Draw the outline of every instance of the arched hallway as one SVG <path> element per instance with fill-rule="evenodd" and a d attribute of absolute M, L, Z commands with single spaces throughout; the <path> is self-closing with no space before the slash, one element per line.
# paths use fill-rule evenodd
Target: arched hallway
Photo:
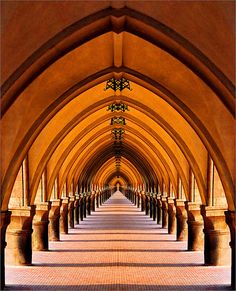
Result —
<path fill-rule="evenodd" d="M 78 264 L 97 264 L 108 256 L 106 271 L 118 274 L 133 273 L 126 280 L 139 278 L 143 272 L 147 274 L 140 284 L 152 276 L 155 280 L 152 284 L 179 284 L 184 288 L 194 282 L 202 285 L 223 283 L 229 276 L 222 271 L 231 268 L 231 288 L 235 291 L 235 232 L 236 228 L 235 203 L 235 39 L 236 1 L 178 1 L 174 0 L 146 1 L 124 1 L 10 0 L 1 0 L 1 105 L 0 152 L 1 206 L 0 219 L 1 241 L 1 289 L 5 288 L 5 265 L 8 272 L 8 284 L 17 279 L 39 284 L 44 283 L 30 275 L 40 269 L 41 280 L 46 280 L 48 271 L 52 285 L 60 279 L 66 279 L 63 273 L 71 272 L 75 268 L 65 265 L 77 263 L 76 273 L 84 284 L 94 276 L 99 285 L 117 277 L 104 276 L 97 280 L 103 267 L 90 267 L 84 278 L 81 274 L 87 268 Z M 139 243 L 130 241 L 111 241 L 116 235 L 109 234 L 116 231 L 120 232 L 118 239 L 156 240 L 156 242 L 140 242 L 139 253 L 134 251 Z M 114 197 L 104 204 L 117 188 L 137 206 L 130 205 L 121 195 L 122 200 Z M 93 242 L 81 242 L 89 231 L 99 240 L 92 246 Z M 37 263 L 58 264 L 60 257 L 65 259 L 63 267 L 31 265 Z M 165 282 L 160 283 L 153 274 L 159 271 L 164 273 Z M 84 252 L 82 248 L 96 250 L 99 245 L 113 251 L 98 251 Z M 60 283 L 69 286 L 73 283 L 69 279 Z M 128 248 L 125 252 L 116 250 L 117 246 Z M 122 264 L 122 255 L 129 265 L 111 265 Z M 181 275 L 186 273 L 187 281 L 182 282 Z M 68 250 L 57 253 L 56 248 Z M 76 248 L 77 252 L 71 252 L 69 247 Z M 176 251 L 162 252 L 163 248 Z M 202 265 L 181 266 L 189 263 Z M 75 247 L 77 240 L 82 249 Z M 159 267 L 145 266 L 153 263 Z M 146 247 L 155 251 L 147 252 Z M 133 232 L 141 232 L 140 237 Z M 121 205 L 114 202 L 124 201 Z M 180 264 L 176 270 L 174 264 Z M 76 242 L 65 242 L 70 239 Z"/>
<path fill-rule="evenodd" d="M 145 290 L 230 290 L 230 267 L 224 267 L 204 266 L 204 255 L 202 251 L 191 252 L 186 250 L 187 246 L 187 241 L 176 241 L 176 236 L 168 234 L 167 229 L 162 229 L 161 225 L 142 212 L 120 192 L 115 192 L 104 204 L 89 216 L 70 230 L 68 234 L 61 235 L 61 240 L 57 242 L 50 242 L 50 251 L 44 252 L 33 252 L 32 267 L 6 267 L 6 290 L 104 290 L 125 290 L 130 291 Z"/>

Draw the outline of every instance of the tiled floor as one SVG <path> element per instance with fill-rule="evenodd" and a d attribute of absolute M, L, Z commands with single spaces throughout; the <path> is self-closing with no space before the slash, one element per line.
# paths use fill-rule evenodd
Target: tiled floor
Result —
<path fill-rule="evenodd" d="M 119 192 L 116 192 L 106 203 L 74 229 L 70 230 L 69 235 L 61 235 L 61 242 L 50 242 L 50 252 L 33 252 L 33 266 L 23 267 L 6 267 L 6 278 L 7 290 L 99 290 L 103 291 L 110 290 L 125 290 L 129 291 L 138 290 L 230 290 L 230 267 L 207 267 L 203 265 L 203 252 L 186 252 L 186 242 L 175 242 L 175 235 L 168 235 L 167 230 L 163 229 L 138 209 Z"/>

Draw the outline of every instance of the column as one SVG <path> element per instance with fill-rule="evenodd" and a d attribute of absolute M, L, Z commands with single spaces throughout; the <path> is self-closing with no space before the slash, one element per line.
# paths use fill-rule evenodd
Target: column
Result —
<path fill-rule="evenodd" d="M 153 216 L 153 197 L 151 192 L 149 195 L 149 200 L 150 214 L 150 218 L 154 217 Z"/>
<path fill-rule="evenodd" d="M 90 215 L 91 215 L 91 193 L 88 193 L 86 198 L 87 208 L 87 214 Z"/>
<path fill-rule="evenodd" d="M 203 250 L 204 248 L 204 236 L 203 229 L 204 225 L 203 224 L 203 220 L 200 209 L 200 205 L 196 204 L 193 202 L 185 202 L 185 206 L 187 211 L 188 218 L 187 222 L 188 226 L 188 250 L 190 251 L 194 251 Z"/>
<path fill-rule="evenodd" d="M 84 197 L 83 199 L 83 194 L 80 194 L 80 220 L 83 221 L 83 217 L 84 207 L 83 203 Z"/>
<path fill-rule="evenodd" d="M 95 211 L 95 200 L 96 194 L 93 190 L 91 197 L 91 211 Z"/>
<path fill-rule="evenodd" d="M 49 240 L 54 241 L 59 241 L 60 239 L 60 227 L 59 229 L 60 211 L 61 201 L 60 199 L 56 199 L 51 201 L 51 208 L 49 212 Z"/>
<path fill-rule="evenodd" d="M 36 206 L 36 210 L 35 215 L 33 219 L 33 227 L 32 242 L 33 250 L 36 251 L 44 251 L 48 250 L 48 229 L 49 219 L 48 219 L 50 207 L 51 207 L 51 203 L 49 202 L 43 202 L 37 205 Z"/>
<path fill-rule="evenodd" d="M 150 197 L 149 193 L 145 193 L 145 212 L 147 216 L 149 214 L 150 206 Z"/>
<path fill-rule="evenodd" d="M 33 217 L 35 213 L 35 206 L 29 206 L 16 209 L 12 209 L 11 222 L 7 230 L 6 262 L 10 265 L 31 265 L 32 261 L 32 223 Z"/>
<path fill-rule="evenodd" d="M 60 225 L 60 233 L 67 234 L 68 234 L 68 206 L 70 198 L 68 197 L 62 197 L 60 209 L 60 217 L 59 221 Z"/>
<path fill-rule="evenodd" d="M 187 220 L 187 212 L 185 208 L 185 201 L 180 199 L 175 199 L 176 214 L 177 222 L 177 241 L 179 241 L 186 240 L 187 238 L 188 233 Z"/>
<path fill-rule="evenodd" d="M 100 192 L 97 192 L 96 195 L 96 207 L 99 208 L 100 194 Z"/>
<path fill-rule="evenodd" d="M 68 216 L 69 228 L 73 229 L 74 227 L 74 206 L 75 198 L 74 196 L 70 196 L 69 198 L 68 209 Z"/>
<path fill-rule="evenodd" d="M 162 224 L 162 207 L 161 196 L 159 193 L 157 196 L 157 224 Z"/>
<path fill-rule="evenodd" d="M 84 206 L 83 211 L 83 217 L 86 218 L 87 212 L 86 214 L 87 210 L 87 195 L 85 192 L 83 195 L 83 208 Z"/>
<path fill-rule="evenodd" d="M 230 235 L 229 230 L 225 220 L 225 209 L 217 207 L 201 205 L 201 213 L 203 217 L 204 221 L 204 232 L 205 236 L 204 253 L 205 265 L 211 265 L 216 266 L 229 265 L 230 259 L 230 245 L 229 247 Z"/>
<path fill-rule="evenodd" d="M 167 198 L 168 206 L 168 233 L 171 234 L 176 234 L 176 208 L 174 203 L 174 199 L 173 197 L 169 197 Z"/>
<path fill-rule="evenodd" d="M 141 194 L 141 210 L 142 212 L 145 211 L 145 205 L 146 207 L 145 199 L 146 201 L 144 191 L 142 191 Z"/>
<path fill-rule="evenodd" d="M 230 243 L 229 244 L 231 248 L 231 265 L 231 286 L 234 291 L 236 289 L 235 282 L 235 234 L 236 222 L 236 218 L 235 211 L 227 211 L 225 212 L 226 218 L 226 222 L 230 229 L 231 239 Z"/>
<path fill-rule="evenodd" d="M 161 196 L 162 210 L 162 228 L 167 228 L 168 226 L 168 208 L 167 197 L 165 196 Z"/>
<path fill-rule="evenodd" d="M 9 225 L 11 217 L 11 212 L 6 210 L 7 211 L 1 211 L 1 217 L 0 221 L 1 229 L 1 289 L 2 291 L 5 286 L 5 248 L 7 244 L 6 241 L 5 236 L 6 238 L 6 230 L 8 225 Z"/>
<path fill-rule="evenodd" d="M 80 200 L 79 195 L 75 195 L 74 210 L 74 220 L 75 224 L 79 224 L 79 216 Z"/>
<path fill-rule="evenodd" d="M 137 208 L 141 207 L 140 206 L 140 193 L 138 191 L 137 196 Z"/>
<path fill-rule="evenodd" d="M 153 221 L 156 221 L 156 216 L 157 212 L 156 214 L 157 210 L 156 207 L 157 209 L 157 203 L 156 194 L 153 194 Z"/>

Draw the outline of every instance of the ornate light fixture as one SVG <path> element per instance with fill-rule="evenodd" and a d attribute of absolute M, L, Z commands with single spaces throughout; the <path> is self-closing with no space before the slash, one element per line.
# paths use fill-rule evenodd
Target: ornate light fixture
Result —
<path fill-rule="evenodd" d="M 113 130 L 111 131 L 114 136 L 114 139 L 117 141 L 121 141 L 123 139 L 123 135 L 125 132 L 126 131 L 122 128 L 113 128 L 115 129 L 111 129 Z"/>
<path fill-rule="evenodd" d="M 121 117 L 112 117 L 111 120 L 111 125 L 116 125 L 114 124 L 122 125 L 126 125 L 126 123 L 125 118 L 120 116 Z"/>
<path fill-rule="evenodd" d="M 112 112 L 116 111 L 120 111 L 125 112 L 126 110 L 129 111 L 128 107 L 129 106 L 123 103 L 112 103 L 114 104 L 110 104 L 107 109 L 108 112 L 110 110 Z"/>
<path fill-rule="evenodd" d="M 115 91 L 119 90 L 121 91 L 126 88 L 130 90 L 133 90 L 130 88 L 130 84 L 129 80 L 128 80 L 123 77 L 121 79 L 117 79 L 113 78 L 109 79 L 106 83 L 106 86 L 104 90 L 106 90 L 110 88 L 114 90 Z"/>

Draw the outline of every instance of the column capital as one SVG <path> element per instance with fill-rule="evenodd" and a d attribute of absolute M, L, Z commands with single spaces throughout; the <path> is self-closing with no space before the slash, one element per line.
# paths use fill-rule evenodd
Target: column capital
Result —
<path fill-rule="evenodd" d="M 69 202 L 74 202 L 76 198 L 74 197 L 76 196 L 69 196 Z"/>
<path fill-rule="evenodd" d="M 52 199 L 51 201 L 50 199 L 51 205 L 51 207 L 60 207 L 62 202 L 61 199 Z"/>
<path fill-rule="evenodd" d="M 162 202 L 167 202 L 167 196 L 162 196 L 160 197 Z"/>
<path fill-rule="evenodd" d="M 167 197 L 167 200 L 168 204 L 174 204 L 175 198 L 173 197 Z"/>
<path fill-rule="evenodd" d="M 185 203 L 186 201 L 182 199 L 175 198 L 174 201 L 176 207 L 185 207 Z"/>
<path fill-rule="evenodd" d="M 70 200 L 70 197 L 61 197 L 61 203 L 64 204 L 68 204 Z"/>
<path fill-rule="evenodd" d="M 36 212 L 39 210 L 45 211 L 43 210 L 47 211 L 50 210 L 51 206 L 51 201 L 47 202 L 42 202 L 38 204 L 36 204 Z"/>
<path fill-rule="evenodd" d="M 30 205 L 32 206 L 27 206 L 16 208 L 11 208 L 10 210 L 12 214 L 12 216 L 17 216 L 26 217 L 33 216 L 35 214 L 36 206 L 34 205 Z"/>
<path fill-rule="evenodd" d="M 212 206 L 201 205 L 201 212 L 203 216 L 208 217 L 213 217 L 222 216 L 224 217 L 225 215 L 225 211 L 228 210 L 224 207 Z"/>

